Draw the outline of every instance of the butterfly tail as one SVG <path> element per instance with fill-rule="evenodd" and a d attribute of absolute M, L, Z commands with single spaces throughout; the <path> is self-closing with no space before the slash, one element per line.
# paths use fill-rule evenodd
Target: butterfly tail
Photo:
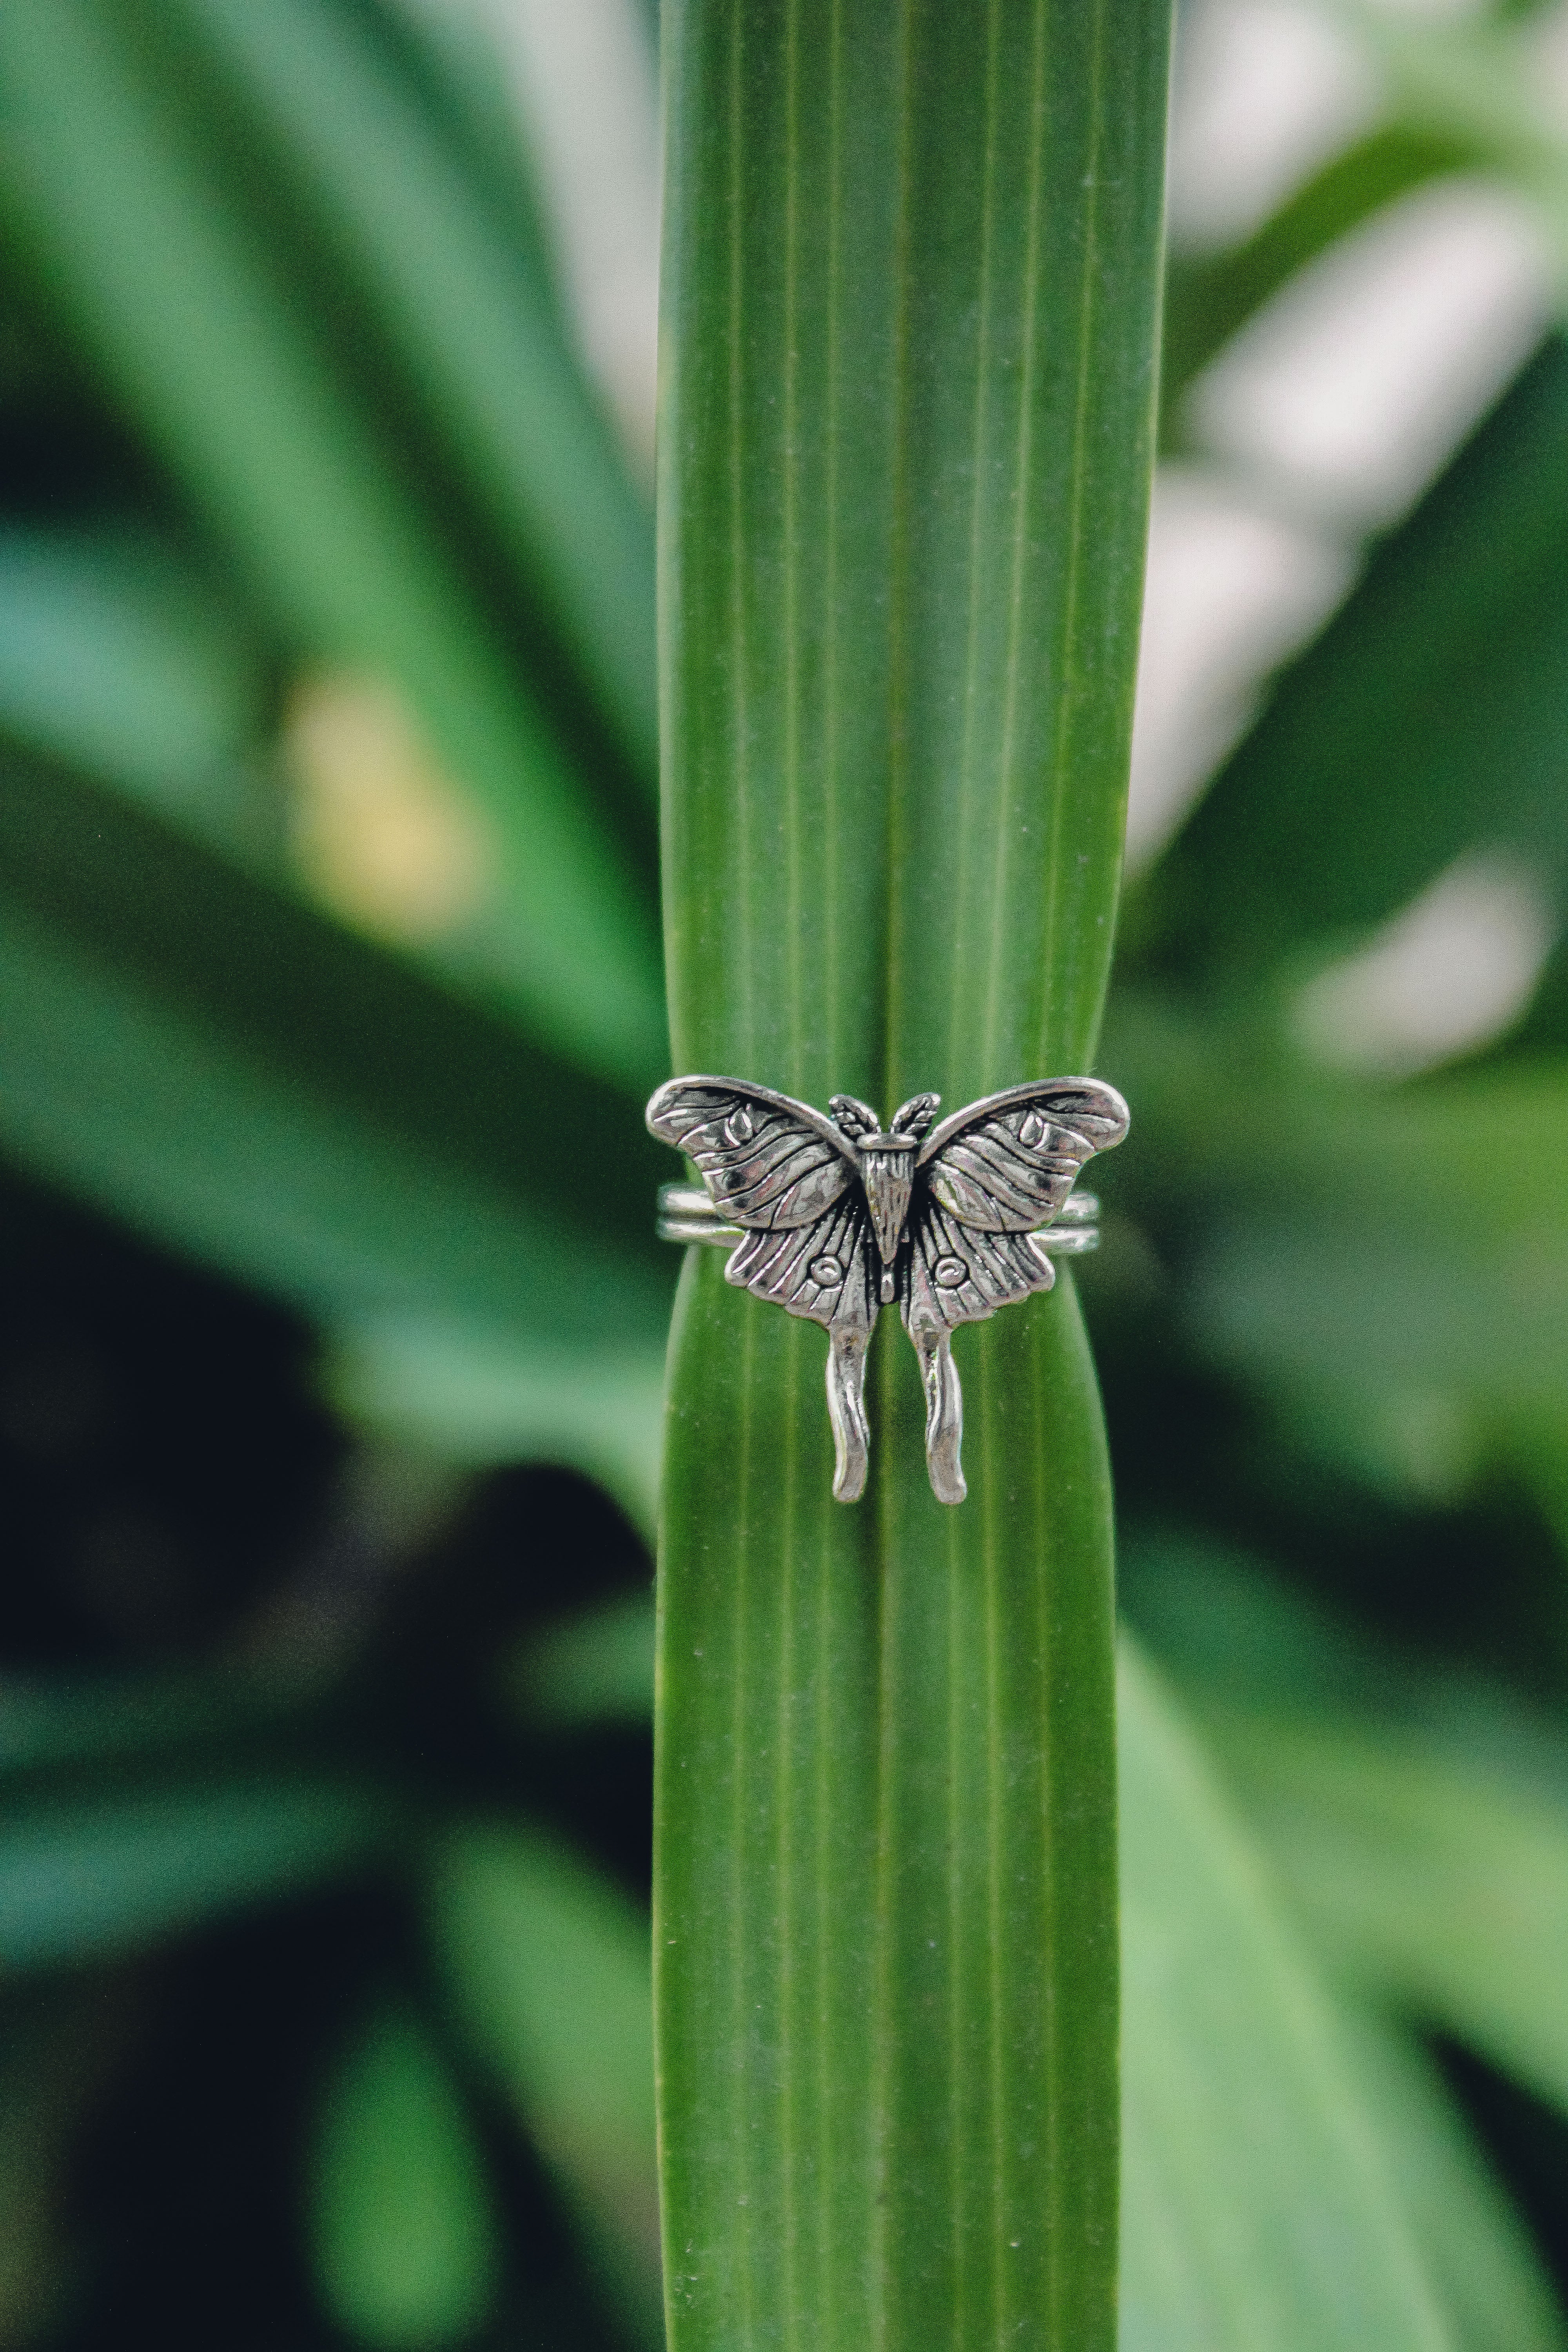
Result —
<path fill-rule="evenodd" d="M 929 1475 L 933 1493 L 943 1504 L 955 1505 L 964 1500 L 967 1491 L 961 1464 L 963 1402 L 959 1374 L 951 1354 L 951 1335 L 947 1329 L 922 1328 L 910 1332 L 918 1352 L 927 1401 L 926 1449 Z"/>
<path fill-rule="evenodd" d="M 834 1496 L 841 1502 L 856 1502 L 863 1494 L 867 1478 L 869 1433 L 864 1402 L 864 1384 L 869 1332 L 857 1325 L 837 1324 L 830 1327 L 826 1375 L 826 1396 L 836 1450 Z"/>

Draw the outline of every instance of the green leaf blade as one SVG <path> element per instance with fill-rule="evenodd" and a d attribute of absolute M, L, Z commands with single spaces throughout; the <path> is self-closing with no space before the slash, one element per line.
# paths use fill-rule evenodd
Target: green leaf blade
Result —
<path fill-rule="evenodd" d="M 957 1511 L 936 1503 L 924 1477 L 923 1430 L 910 1351 L 897 1330 L 883 1342 L 880 1421 L 889 1430 L 880 1488 L 880 1724 L 878 1908 L 883 1980 L 876 2098 L 888 2215 L 887 2341 L 918 2346 L 931 2339 L 933 2310 L 952 2310 L 952 2341 L 968 2351 L 1012 2341 L 1089 2342 L 1115 2308 L 1118 1989 L 1110 1482 L 1096 1383 L 1075 1297 L 1066 1284 L 1033 1315 L 998 1322 L 965 1361 L 973 1434 L 969 1500 Z"/>
<path fill-rule="evenodd" d="M 1110 952 L 1146 505 L 1167 13 L 997 5 L 986 13 L 858 11 L 805 0 L 768 19 L 702 1 L 668 17 L 667 397 L 661 436 L 667 941 L 676 1067 L 733 1073 L 818 1102 L 850 1089 L 889 1114 L 901 1095 L 936 1087 L 953 1109 L 994 1086 L 1089 1066 Z M 1097 1395 L 1069 1286 L 961 1339 L 971 1499 L 954 1512 L 931 1497 L 917 1364 L 889 1315 L 872 1360 L 873 1488 L 855 1509 L 833 1502 L 821 1335 L 731 1291 L 712 1262 L 687 1270 L 672 1346 L 659 1634 L 655 1946 L 668 2305 L 674 2346 L 1107 2347 L 1114 2340 L 1116 1969 L 1109 1488 Z"/>
<path fill-rule="evenodd" d="M 806 2312 L 867 2311 L 876 2168 L 865 2038 L 875 1979 L 860 1931 L 847 1949 L 840 1933 L 873 1906 L 876 1825 L 864 1802 L 877 1769 L 876 1716 L 863 1702 L 877 1675 L 875 1559 L 867 1520 L 833 1504 L 826 1414 L 805 1408 L 801 1370 L 822 1342 L 793 1321 L 752 1319 L 708 1260 L 687 1267 L 677 1308 L 675 1397 L 663 1507 L 665 1529 L 700 1516 L 742 1538 L 711 1544 L 660 1597 L 657 1685 L 663 1712 L 657 1753 L 655 1978 L 668 2299 L 672 2341 L 703 2340 L 720 2314 L 742 2329 L 760 2329 L 770 2309 L 795 2326 Z M 772 1495 L 769 1526 L 753 1526 L 754 1488 L 765 1479 Z M 770 1888 L 762 1904 L 748 1901 L 748 1886 Z M 684 1829 L 699 1808 L 705 1833 Z"/>

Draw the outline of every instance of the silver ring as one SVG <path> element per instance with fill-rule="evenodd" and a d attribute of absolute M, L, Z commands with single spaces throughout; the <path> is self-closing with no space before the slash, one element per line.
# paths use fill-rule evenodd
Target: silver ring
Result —
<path fill-rule="evenodd" d="M 1116 1089 L 1088 1076 L 1028 1080 L 979 1099 L 938 1123 L 939 1096 L 925 1091 L 902 1102 L 886 1127 L 870 1104 L 836 1094 L 826 1113 L 753 1081 L 696 1074 L 667 1082 L 647 1105 L 648 1129 L 691 1161 L 704 1181 L 660 1188 L 657 1230 L 666 1241 L 726 1247 L 725 1281 L 827 1329 L 826 1395 L 835 1446 L 834 1496 L 852 1503 L 865 1492 L 869 1433 L 863 1394 L 868 1344 L 881 1308 L 896 1306 L 918 1357 L 927 1400 L 926 1454 L 932 1492 L 941 1503 L 958 1504 L 967 1492 L 961 1465 L 962 1391 L 950 1345 L 954 1329 L 1054 1286 L 1057 1259 L 1097 1247 L 1096 1200 L 1071 1189 L 1084 1164 L 1124 1138 L 1128 1108 Z"/>
<path fill-rule="evenodd" d="M 745 1239 L 745 1229 L 723 1219 L 714 1207 L 704 1187 L 668 1182 L 658 1188 L 656 1232 L 659 1240 L 681 1245 L 695 1244 L 731 1247 Z M 1051 1224 L 1031 1233 L 1028 1239 L 1053 1256 L 1068 1256 L 1093 1252 L 1100 1246 L 1099 1201 L 1095 1194 L 1072 1192 Z"/>

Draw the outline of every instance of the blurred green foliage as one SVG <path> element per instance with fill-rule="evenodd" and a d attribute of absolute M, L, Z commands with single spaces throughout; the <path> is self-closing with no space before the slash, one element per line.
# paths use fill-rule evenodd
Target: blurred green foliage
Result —
<path fill-rule="evenodd" d="M 670 1267 L 656 1253 L 639 1097 L 661 1066 L 654 812 L 651 520 L 579 359 L 534 177 L 479 21 L 391 1 L 25 0 L 0 16 L 0 1469 L 8 1532 L 0 1637 L 0 2345 L 622 2347 L 655 2338 L 646 1999 L 649 1520 Z M 1568 1161 L 1565 866 L 1568 362 L 1554 336 L 1365 567 L 1129 904 L 1104 1065 L 1133 1098 L 1134 1136 L 1104 1172 L 1108 1247 L 1082 1283 L 1104 1381 L 1124 1535 L 1128 2347 L 1560 2347 L 1568 2276 Z M 1184 384 L 1275 288 L 1403 192 L 1462 166 L 1504 174 L 1561 238 L 1563 161 L 1532 97 L 1525 8 L 1385 41 L 1385 118 L 1239 246 L 1171 271 L 1167 437 L 1182 446 Z M 1461 1062 L 1399 1080 L 1335 1070 L 1302 1045 L 1300 990 L 1461 859 L 1503 852 L 1535 878 L 1559 941 L 1523 1015 Z"/>

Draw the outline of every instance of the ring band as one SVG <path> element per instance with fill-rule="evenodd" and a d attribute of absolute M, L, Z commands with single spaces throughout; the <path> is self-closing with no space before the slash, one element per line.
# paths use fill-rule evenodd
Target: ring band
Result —
<path fill-rule="evenodd" d="M 703 1187 L 668 1182 L 658 1188 L 656 1232 L 660 1240 L 682 1245 L 700 1244 L 731 1247 L 745 1238 L 744 1228 L 721 1219 Z M 1053 1256 L 1078 1255 L 1099 1248 L 1099 1199 L 1090 1193 L 1073 1192 L 1050 1225 L 1029 1235 L 1032 1241 Z"/>

